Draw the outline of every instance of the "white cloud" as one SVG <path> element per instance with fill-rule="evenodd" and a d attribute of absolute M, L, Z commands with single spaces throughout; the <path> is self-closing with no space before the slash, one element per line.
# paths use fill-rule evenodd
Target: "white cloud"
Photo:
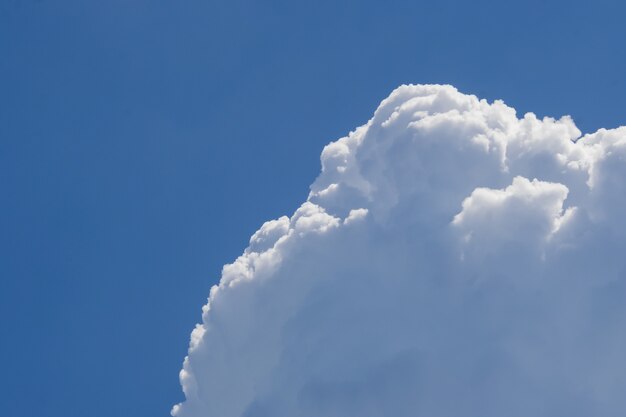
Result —
<path fill-rule="evenodd" d="M 569 117 L 539 119 L 531 113 L 518 120 L 515 111 L 500 101 L 489 103 L 445 85 L 401 86 L 384 100 L 368 123 L 323 149 L 321 174 L 311 187 L 309 198 L 292 216 L 267 222 L 252 236 L 249 246 L 233 264 L 225 266 L 220 284 L 212 289 L 200 324 L 194 331 L 180 380 L 187 400 L 173 409 L 176 417 L 209 417 L 526 416 L 623 416 L 626 411 L 626 226 L 626 127 L 583 136 Z"/>

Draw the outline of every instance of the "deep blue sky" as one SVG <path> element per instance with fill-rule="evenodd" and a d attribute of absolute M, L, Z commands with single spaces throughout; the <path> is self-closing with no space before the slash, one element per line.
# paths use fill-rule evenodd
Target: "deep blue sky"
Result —
<path fill-rule="evenodd" d="M 177 379 L 192 327 L 200 318 L 200 309 L 223 264 L 232 261 L 245 247 L 249 237 L 264 220 L 291 213 L 307 195 L 308 186 L 318 172 L 320 148 L 367 120 L 382 98 L 401 83 L 447 83 L 489 99 L 502 98 L 521 112 L 534 111 L 541 116 L 571 114 L 584 132 L 626 124 L 626 31 L 624 2 L 541 1 L 505 2 L 239 1 L 108 0 L 104 1 L 0 0 L 0 366 L 0 414 L 18 417 L 134 417 L 168 415 L 171 405 L 183 399 Z"/>

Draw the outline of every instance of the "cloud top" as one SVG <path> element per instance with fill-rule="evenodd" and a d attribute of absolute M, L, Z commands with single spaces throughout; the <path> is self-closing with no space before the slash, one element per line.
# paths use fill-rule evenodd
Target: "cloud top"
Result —
<path fill-rule="evenodd" d="M 521 118 L 500 100 L 491 103 L 442 85 L 409 85 L 400 87 L 381 103 L 368 123 L 325 147 L 321 156 L 322 171 L 312 185 L 308 199 L 292 216 L 266 222 L 251 238 L 249 246 L 236 261 L 224 267 L 220 284 L 212 288 L 200 323 L 192 333 L 189 352 L 179 377 L 187 400 L 172 409 L 176 417 L 411 416 L 622 416 L 626 410 L 626 303 L 626 263 L 623 256 L 626 245 L 626 127 L 582 136 L 570 117 L 540 119 L 530 112 Z"/>

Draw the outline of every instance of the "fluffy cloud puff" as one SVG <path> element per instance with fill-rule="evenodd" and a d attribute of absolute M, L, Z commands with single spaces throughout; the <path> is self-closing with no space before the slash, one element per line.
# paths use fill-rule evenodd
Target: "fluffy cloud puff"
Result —
<path fill-rule="evenodd" d="M 515 110 L 498 101 L 491 103 L 459 92 L 451 86 L 411 85 L 398 88 L 383 101 L 369 122 L 323 149 L 321 173 L 312 186 L 308 199 L 292 216 L 266 222 L 252 237 L 249 246 L 235 262 L 224 267 L 220 284 L 212 288 L 200 324 L 195 328 L 180 377 L 186 400 L 171 411 L 177 417 L 220 417 L 515 416 L 623 416 L 626 411 L 626 228 L 626 127 L 582 136 L 570 117 L 539 119 L 531 112 L 518 119 Z"/>

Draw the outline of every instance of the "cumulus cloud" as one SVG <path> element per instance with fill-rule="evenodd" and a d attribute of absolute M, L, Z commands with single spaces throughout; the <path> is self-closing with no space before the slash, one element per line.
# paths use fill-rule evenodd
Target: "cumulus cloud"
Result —
<path fill-rule="evenodd" d="M 515 110 L 498 100 L 492 103 L 458 92 L 453 86 L 411 85 L 400 87 L 381 103 L 369 122 L 322 150 L 322 171 L 312 185 L 308 199 L 292 216 L 266 222 L 250 239 L 250 244 L 236 261 L 224 267 L 220 284 L 212 288 L 200 323 L 192 333 L 190 347 L 180 377 L 186 400 L 172 409 L 176 417 L 220 417 L 515 416 L 623 416 L 626 411 L 626 249 L 626 127 L 582 135 L 569 117 L 539 119 L 531 112 L 518 119 Z"/>

